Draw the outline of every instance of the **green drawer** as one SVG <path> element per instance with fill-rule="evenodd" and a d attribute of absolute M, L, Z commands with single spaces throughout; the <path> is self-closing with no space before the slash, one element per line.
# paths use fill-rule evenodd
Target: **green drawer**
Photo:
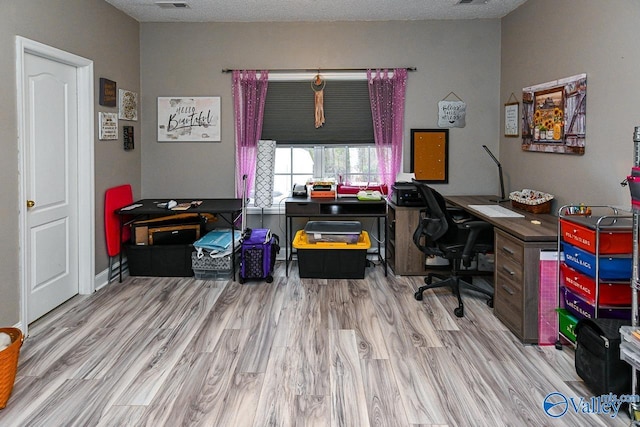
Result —
<path fill-rule="evenodd" d="M 577 323 L 578 319 L 572 315 L 565 309 L 557 309 L 559 317 L 559 331 L 567 338 L 574 343 L 576 342 L 576 336 L 574 330 Z"/>

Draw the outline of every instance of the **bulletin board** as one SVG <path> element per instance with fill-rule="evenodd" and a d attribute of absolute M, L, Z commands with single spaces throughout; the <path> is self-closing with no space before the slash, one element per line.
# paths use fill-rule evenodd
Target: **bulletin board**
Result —
<path fill-rule="evenodd" d="M 410 172 L 413 172 L 416 180 L 431 183 L 448 183 L 448 143 L 449 129 L 411 129 L 411 161 Z"/>

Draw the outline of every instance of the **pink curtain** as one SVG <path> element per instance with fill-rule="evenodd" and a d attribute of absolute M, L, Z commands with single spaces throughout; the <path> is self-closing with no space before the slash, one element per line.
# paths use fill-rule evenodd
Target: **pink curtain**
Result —
<path fill-rule="evenodd" d="M 247 176 L 247 189 L 253 188 L 255 172 L 257 151 L 257 145 L 261 135 L 263 121 L 264 109 L 268 83 L 268 71 L 264 70 L 258 72 L 254 70 L 234 70 L 232 86 L 234 105 L 236 153 L 236 197 L 242 197 L 243 189 L 243 175 Z"/>
<path fill-rule="evenodd" d="M 369 91 L 374 129 L 374 135 L 381 183 L 386 184 L 390 187 L 394 182 L 401 167 L 403 141 L 404 113 L 407 73 L 406 67 L 390 70 L 367 70 L 367 78 L 369 85 Z"/>

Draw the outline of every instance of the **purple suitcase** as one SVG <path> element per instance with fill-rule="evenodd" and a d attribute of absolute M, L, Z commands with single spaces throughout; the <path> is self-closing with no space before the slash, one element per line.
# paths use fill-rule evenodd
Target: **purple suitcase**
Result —
<path fill-rule="evenodd" d="M 249 279 L 254 279 L 265 280 L 270 284 L 273 280 L 272 272 L 274 267 L 276 255 L 279 251 L 279 238 L 276 234 L 271 234 L 268 229 L 247 229 L 241 245 L 239 282 L 242 283 Z"/>

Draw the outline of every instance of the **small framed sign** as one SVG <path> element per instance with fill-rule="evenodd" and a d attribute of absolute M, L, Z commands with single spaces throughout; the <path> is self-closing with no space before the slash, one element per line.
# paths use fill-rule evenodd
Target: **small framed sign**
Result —
<path fill-rule="evenodd" d="M 119 111 L 118 118 L 124 120 L 137 121 L 137 112 L 138 94 L 132 91 L 120 89 L 119 92 Z"/>
<path fill-rule="evenodd" d="M 117 114 L 115 113 L 99 112 L 99 140 L 118 140 L 118 121 Z"/>
<path fill-rule="evenodd" d="M 509 103 L 505 104 L 504 115 L 505 124 L 504 133 L 505 137 L 519 137 L 519 101 L 514 103 Z"/>
<path fill-rule="evenodd" d="M 99 78 L 99 104 L 103 106 L 110 107 L 115 107 L 117 101 L 116 82 L 110 80 L 105 78 Z"/>
<path fill-rule="evenodd" d="M 134 127 L 132 126 L 123 126 L 123 137 L 124 149 L 125 151 L 129 151 L 134 149 Z"/>

